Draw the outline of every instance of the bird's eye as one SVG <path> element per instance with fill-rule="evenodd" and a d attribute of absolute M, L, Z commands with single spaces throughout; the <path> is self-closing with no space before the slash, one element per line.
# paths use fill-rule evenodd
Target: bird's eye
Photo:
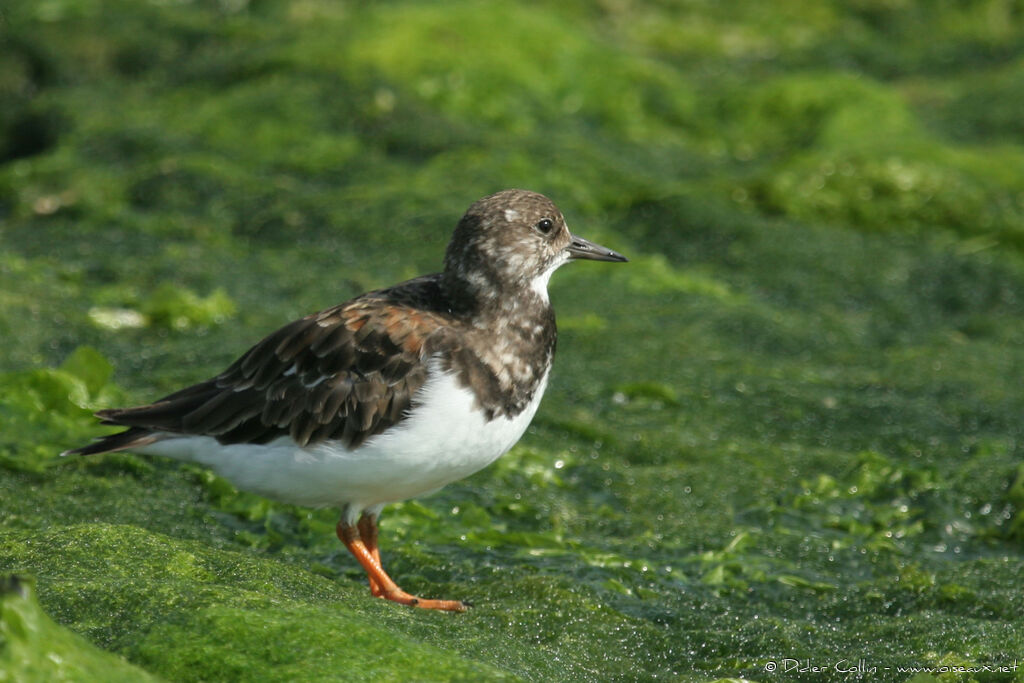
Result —
<path fill-rule="evenodd" d="M 554 228 L 554 224 L 552 220 L 548 218 L 544 218 L 535 225 L 535 229 L 539 231 L 542 234 L 546 235 L 550 233 Z"/>

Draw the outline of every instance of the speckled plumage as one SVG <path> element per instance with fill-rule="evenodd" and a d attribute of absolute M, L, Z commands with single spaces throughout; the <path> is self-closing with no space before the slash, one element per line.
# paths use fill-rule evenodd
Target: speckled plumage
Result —
<path fill-rule="evenodd" d="M 376 517 L 382 505 L 433 490 L 486 466 L 515 443 L 532 417 L 543 393 L 556 345 L 555 317 L 545 289 L 552 272 L 571 258 L 624 261 L 619 254 L 571 235 L 556 205 L 542 195 L 522 190 L 505 190 L 475 202 L 458 223 L 446 253 L 444 271 L 369 293 L 290 323 L 261 340 L 221 374 L 143 407 L 99 411 L 102 422 L 129 428 L 69 453 L 87 454 L 131 450 L 199 462 L 213 467 L 242 487 L 283 501 L 309 505 L 338 504 L 344 511 L 338 534 L 368 571 L 374 593 L 409 604 L 455 610 L 453 601 L 421 601 L 401 592 L 378 566 L 358 551 L 365 518 L 376 554 Z"/>

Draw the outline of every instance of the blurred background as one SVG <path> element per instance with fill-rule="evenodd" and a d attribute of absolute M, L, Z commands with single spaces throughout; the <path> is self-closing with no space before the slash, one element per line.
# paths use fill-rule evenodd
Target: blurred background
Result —
<path fill-rule="evenodd" d="M 1021 466 L 1024 336 L 1024 3 L 1012 0 L 900 0 L 448 2 L 6 0 L 0 8 L 0 339 L 0 572 L 34 576 L 35 589 L 8 591 L 3 604 L 41 624 L 0 646 L 0 675 L 155 676 L 170 680 L 464 680 L 843 679 L 862 660 L 884 680 L 909 680 L 905 667 L 1008 667 L 1024 649 L 1024 470 Z M 560 205 L 573 231 L 629 255 L 628 266 L 585 264 L 561 269 L 550 285 L 560 328 L 559 355 L 544 405 L 520 445 L 493 467 L 432 497 L 391 507 L 382 518 L 382 547 L 395 577 L 414 594 L 472 600 L 474 611 L 454 617 L 405 611 L 369 598 L 360 571 L 333 537 L 335 513 L 276 505 L 237 491 L 207 471 L 125 454 L 66 461 L 55 455 L 100 433 L 92 409 L 147 401 L 216 373 L 262 336 L 295 317 L 438 267 L 452 227 L 472 200 L 510 186 L 540 191 Z M 958 673 L 942 680 L 1024 680 L 1019 672 Z M 62 665 L 40 655 L 39 642 L 58 642 Z M 825 671 L 786 670 L 787 659 Z"/>

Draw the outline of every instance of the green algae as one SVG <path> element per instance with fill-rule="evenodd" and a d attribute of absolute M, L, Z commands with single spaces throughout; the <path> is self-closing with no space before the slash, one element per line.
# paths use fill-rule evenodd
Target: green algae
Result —
<path fill-rule="evenodd" d="M 201 297 L 187 289 L 178 288 L 172 285 L 164 285 L 157 288 L 141 307 L 143 315 L 153 324 L 181 331 L 193 327 L 208 327 L 222 323 L 234 315 L 235 311 L 234 303 L 223 289 L 219 288 L 206 297 Z"/>
<path fill-rule="evenodd" d="M 274 561 L 252 563 L 232 552 L 215 551 L 195 541 L 185 542 L 129 526 L 95 524 L 66 528 L 52 534 L 22 536 L 19 564 L 46 572 L 47 558 L 59 551 L 67 568 L 50 588 L 76 615 L 76 626 L 88 635 L 98 636 L 106 646 L 123 649 L 132 660 L 171 679 L 200 680 L 225 677 L 330 680 L 351 671 L 360 678 L 393 677 L 395 671 L 433 680 L 469 680 L 474 674 L 496 679 L 507 677 L 467 657 L 464 662 L 444 661 L 443 651 L 383 627 L 367 628 L 366 612 L 345 609 L 328 581 L 302 571 L 297 577 Z M 317 595 L 316 605 L 294 599 L 298 595 Z M 306 648 L 294 647 L 304 641 Z"/>
<path fill-rule="evenodd" d="M 78 438 L 94 433 L 92 412 L 121 395 L 107 383 L 114 369 L 96 350 L 89 347 L 79 347 L 57 368 L 46 368 L 6 374 L 0 388 L 0 406 L 4 419 L 4 432 L 0 439 L 0 461 L 9 468 L 39 472 L 61 463 L 58 455 L 69 437 Z M 34 442 L 28 446 L 18 436 L 27 433 L 34 434 Z"/>
<path fill-rule="evenodd" d="M 32 574 L 65 662 L 84 649 L 170 680 L 655 680 L 850 680 L 835 663 L 865 661 L 881 680 L 1022 680 L 1020 672 L 984 672 L 1024 653 L 1020 388 L 1024 293 L 1021 100 L 1022 26 L 1008 3 L 794 2 L 783 8 L 757 3 L 374 3 L 301 2 L 149 3 L 59 0 L 5 4 L 0 73 L 0 333 L 8 341 L 0 358 L 0 571 Z M 560 323 L 559 355 L 545 402 L 523 442 L 492 467 L 429 498 L 390 506 L 381 522 L 388 568 L 408 591 L 474 602 L 466 615 L 439 615 L 401 609 L 371 598 L 362 573 L 333 536 L 337 512 L 280 505 L 240 491 L 207 470 L 124 454 L 72 460 L 57 454 L 102 432 L 89 415 L 96 408 L 149 400 L 220 371 L 257 338 L 293 317 L 439 266 L 451 224 L 469 201 L 507 185 L 531 187 L 555 197 L 576 231 L 628 254 L 629 265 L 573 264 L 554 276 L 551 288 Z M 788 657 L 808 670 L 773 674 L 767 667 Z M 894 667 L 950 667 L 939 678 Z M 0 673 L 31 679 L 1 659 Z"/>
<path fill-rule="evenodd" d="M 143 669 L 130 664 L 122 658 L 98 648 L 79 635 L 59 625 L 50 619 L 37 603 L 34 583 L 26 577 L 6 576 L 0 583 L 0 681 L 74 681 L 101 680 L 114 682 L 125 681 L 158 681 Z"/>

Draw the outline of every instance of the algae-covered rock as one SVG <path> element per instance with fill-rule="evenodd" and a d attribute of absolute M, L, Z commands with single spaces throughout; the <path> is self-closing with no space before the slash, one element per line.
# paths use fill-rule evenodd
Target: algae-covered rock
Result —
<path fill-rule="evenodd" d="M 41 609 L 37 601 L 35 582 L 26 576 L 8 575 L 0 578 L 0 681 L 26 683 L 57 681 L 77 682 L 81 681 L 138 682 L 160 680 L 120 657 L 96 647 L 79 635 L 56 623 Z"/>
<path fill-rule="evenodd" d="M 1021 369 L 1024 365 L 1023 16 L 1013 2 L 823 1 L 447 2 L 4 0 L 0 23 L 0 571 L 35 575 L 40 605 L 60 627 L 154 675 L 183 680 L 773 680 L 765 666 L 788 659 L 824 669 L 814 679 L 849 680 L 838 660 L 878 667 L 877 679 L 909 680 L 894 667 L 966 667 L 1012 666 L 1005 653 L 1024 652 L 1024 495 Z M 565 267 L 550 284 L 559 319 L 559 352 L 543 404 L 521 444 L 493 466 L 428 498 L 390 506 L 381 517 L 381 551 L 403 587 L 422 595 L 470 600 L 475 608 L 458 617 L 404 610 L 375 599 L 334 533 L 338 511 L 288 507 L 236 489 L 207 469 L 126 453 L 60 459 L 58 454 L 108 430 L 90 416 L 98 408 L 144 403 L 217 374 L 260 338 L 290 320 L 378 287 L 440 268 L 451 228 L 469 202 L 515 185 L 545 192 L 564 209 L 571 228 L 627 253 L 632 263 L 617 269 Z"/>

